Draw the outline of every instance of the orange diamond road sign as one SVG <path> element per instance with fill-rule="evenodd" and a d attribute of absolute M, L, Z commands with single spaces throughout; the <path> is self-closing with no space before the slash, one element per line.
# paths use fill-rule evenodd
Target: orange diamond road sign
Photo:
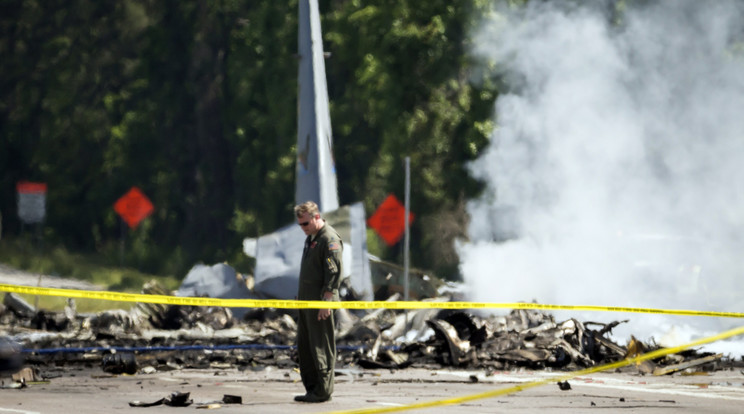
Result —
<path fill-rule="evenodd" d="M 136 187 L 132 187 L 125 195 L 118 199 L 114 205 L 114 209 L 122 218 L 126 222 L 130 228 L 134 229 L 140 222 L 151 214 L 154 210 L 154 206 L 146 196 Z"/>
<path fill-rule="evenodd" d="M 367 221 L 368 226 L 374 229 L 383 239 L 389 246 L 396 244 L 404 234 L 405 230 L 405 208 L 392 193 L 390 194 Z M 409 211 L 409 224 L 413 222 L 414 214 Z"/>

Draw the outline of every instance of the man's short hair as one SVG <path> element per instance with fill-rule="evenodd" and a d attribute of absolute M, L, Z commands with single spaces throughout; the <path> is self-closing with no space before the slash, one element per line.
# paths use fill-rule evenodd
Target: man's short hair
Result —
<path fill-rule="evenodd" d="M 312 201 L 307 201 L 307 202 L 294 206 L 294 211 L 297 218 L 299 218 L 306 213 L 310 214 L 313 218 L 314 217 L 319 214 L 319 210 L 317 204 Z"/>

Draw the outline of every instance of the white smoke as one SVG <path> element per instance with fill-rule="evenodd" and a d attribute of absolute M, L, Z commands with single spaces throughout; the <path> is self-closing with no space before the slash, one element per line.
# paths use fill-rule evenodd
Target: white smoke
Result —
<path fill-rule="evenodd" d="M 642 7 L 627 1 L 628 8 L 616 15 L 592 2 L 530 2 L 525 8 L 494 11 L 475 36 L 475 53 L 499 66 L 512 90 L 498 97 L 495 114 L 498 127 L 488 150 L 471 167 L 472 175 L 489 183 L 485 196 L 468 204 L 471 221 L 468 241 L 458 244 L 462 271 L 473 300 L 504 302 L 526 301 L 570 305 L 601 305 L 744 312 L 744 242 L 744 6 L 736 1 L 704 2 L 691 0 L 650 2 Z M 616 335 L 626 340 L 631 332 L 642 340 L 674 333 L 680 342 L 744 324 L 741 319 L 594 313 L 587 317 L 600 321 L 631 319 L 626 329 L 616 330 Z M 503 241 L 513 231 L 519 236 Z"/>

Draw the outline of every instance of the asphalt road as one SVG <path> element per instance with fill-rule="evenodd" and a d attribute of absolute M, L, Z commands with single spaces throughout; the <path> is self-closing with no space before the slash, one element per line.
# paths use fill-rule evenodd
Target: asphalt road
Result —
<path fill-rule="evenodd" d="M 13 268 L 4 264 L 0 263 L 0 284 L 7 284 L 27 286 L 36 286 L 52 288 L 87 290 L 103 290 L 100 286 L 88 282 L 51 275 L 45 275 L 28 272 Z"/>
<path fill-rule="evenodd" d="M 148 413 L 182 413 L 209 406 L 221 413 L 308 413 L 343 412 L 351 410 L 381 410 L 385 412 L 468 413 L 534 413 L 543 411 L 553 413 L 610 412 L 655 413 L 742 413 L 744 409 L 744 374 L 738 370 L 720 371 L 706 375 L 685 376 L 679 375 L 657 377 L 615 373 L 599 374 L 569 380 L 570 390 L 563 391 L 552 380 L 547 384 L 494 397 L 412 410 L 404 408 L 409 405 L 438 401 L 505 389 L 553 377 L 560 374 L 538 371 L 498 372 L 486 376 L 485 372 L 409 369 L 392 372 L 387 370 L 339 370 L 332 401 L 319 404 L 296 403 L 292 396 L 303 393 L 299 375 L 296 371 L 269 367 L 261 370 L 240 372 L 234 369 L 185 370 L 116 376 L 107 374 L 97 368 L 59 369 L 57 377 L 41 383 L 33 383 L 22 389 L 0 389 L 0 413 Z M 147 408 L 130 406 L 130 401 L 155 402 L 175 392 L 189 392 L 193 403 L 187 407 L 156 406 Z M 241 396 L 242 404 L 220 404 L 225 395 Z"/>
<path fill-rule="evenodd" d="M 569 380 L 570 390 L 561 390 L 552 378 L 565 374 L 540 371 L 497 372 L 487 376 L 483 371 L 463 371 L 408 369 L 396 371 L 378 370 L 340 369 L 337 374 L 336 389 L 332 401 L 320 404 L 296 403 L 292 396 L 303 393 L 298 372 L 274 367 L 242 372 L 231 368 L 202 370 L 187 369 L 143 374 L 114 376 L 104 372 L 99 368 L 60 367 L 56 369 L 45 367 L 44 372 L 50 379 L 19 389 L 0 388 L 0 413 L 73 413 L 77 414 L 121 412 L 154 413 L 189 412 L 199 407 L 215 409 L 222 413 L 318 413 L 363 410 L 370 412 L 479 413 L 533 413 L 543 411 L 554 413 L 609 412 L 656 413 L 711 413 L 720 414 L 744 412 L 744 372 L 737 370 L 719 371 L 705 375 L 685 376 L 678 374 L 658 377 L 624 373 L 601 373 Z M 0 264 L 0 283 L 79 289 L 100 289 L 84 282 L 22 272 Z M 189 392 L 193 403 L 187 407 L 156 406 L 150 407 L 130 407 L 130 401 L 155 402 L 175 392 Z M 505 389 L 503 394 L 494 397 L 461 401 L 454 404 L 436 404 L 440 401 L 470 396 Z M 241 396 L 242 404 L 222 404 L 223 395 Z M 514 388 L 546 379 L 551 380 L 546 384 L 521 390 Z M 405 409 L 411 405 L 433 403 L 426 408 Z M 0 377 L 3 386 L 12 382 L 6 377 Z"/>

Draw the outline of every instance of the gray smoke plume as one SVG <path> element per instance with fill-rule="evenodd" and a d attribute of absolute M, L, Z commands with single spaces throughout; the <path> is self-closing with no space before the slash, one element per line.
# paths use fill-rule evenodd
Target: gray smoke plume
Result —
<path fill-rule="evenodd" d="M 744 3 L 735 1 L 689 1 L 627 2 L 627 9 L 618 11 L 598 2 L 531 2 L 523 8 L 495 9 L 474 36 L 475 53 L 500 67 L 512 90 L 498 98 L 494 115 L 497 127 L 488 150 L 471 167 L 472 175 L 489 183 L 485 196 L 468 204 L 470 216 L 469 241 L 458 244 L 462 271 L 473 300 L 502 302 L 533 301 L 552 304 L 621 306 L 744 312 L 744 36 Z M 677 343 L 744 324 L 743 320 L 632 314 L 591 313 L 591 320 L 631 319 L 627 329 L 637 337 Z M 615 333 L 627 340 L 630 333 L 620 330 Z"/>

